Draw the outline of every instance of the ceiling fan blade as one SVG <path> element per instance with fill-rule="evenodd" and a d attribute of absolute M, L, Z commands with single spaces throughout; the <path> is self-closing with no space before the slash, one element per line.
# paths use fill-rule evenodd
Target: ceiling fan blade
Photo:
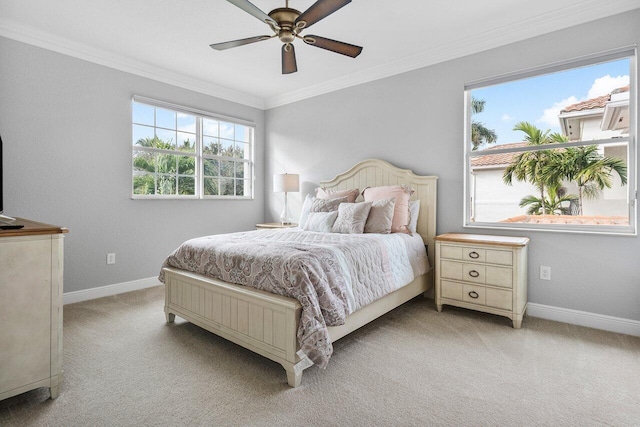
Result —
<path fill-rule="evenodd" d="M 297 28 L 307 28 L 350 3 L 352 0 L 318 0 L 297 18 L 295 24 Z"/>
<path fill-rule="evenodd" d="M 263 36 L 259 36 L 242 39 L 231 41 L 219 43 L 211 44 L 210 47 L 217 50 L 224 50 L 257 42 L 270 39 L 272 36 L 267 35 Z"/>
<path fill-rule="evenodd" d="M 265 13 L 260 9 L 247 0 L 226 0 L 239 8 L 252 15 L 261 21 L 273 26 L 278 27 L 278 25 L 270 16 Z"/>
<path fill-rule="evenodd" d="M 303 37 L 304 42 L 310 45 L 355 58 L 360 54 L 363 48 L 359 46 L 354 45 L 338 41 L 322 37 L 313 35 L 308 35 Z"/>
<path fill-rule="evenodd" d="M 283 44 L 282 49 L 282 74 L 288 74 L 297 72 L 297 66 L 295 54 L 295 50 L 293 44 L 287 43 L 288 44 Z"/>

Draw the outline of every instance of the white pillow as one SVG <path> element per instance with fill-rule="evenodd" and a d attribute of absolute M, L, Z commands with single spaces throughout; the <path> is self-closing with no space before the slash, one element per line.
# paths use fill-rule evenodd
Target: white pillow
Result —
<path fill-rule="evenodd" d="M 326 212 L 337 211 L 339 204 L 347 201 L 347 197 L 340 197 L 329 199 L 320 199 L 307 194 L 303 205 L 298 225 L 301 228 L 303 228 L 309 214 L 313 212 Z"/>
<path fill-rule="evenodd" d="M 332 233 L 353 234 L 362 234 L 373 202 L 363 202 L 361 203 L 340 203 L 338 210 L 338 216 L 332 228 Z"/>
<path fill-rule="evenodd" d="M 413 233 L 417 232 L 417 223 L 419 214 L 420 206 L 420 202 L 419 200 L 417 201 L 410 201 L 409 208 L 410 216 L 409 225 L 409 229 L 411 233 Z"/>
<path fill-rule="evenodd" d="M 332 231 L 332 227 L 338 216 L 338 211 L 334 211 L 332 212 L 310 212 L 303 227 L 303 230 L 308 231 L 324 232 L 328 233 Z"/>
<path fill-rule="evenodd" d="M 304 227 L 305 223 L 310 212 L 314 197 L 308 194 L 304 200 L 298 224 L 299 227 L 302 228 Z"/>
<path fill-rule="evenodd" d="M 322 199 L 331 199 L 343 197 L 347 197 L 347 202 L 351 203 L 355 202 L 360 193 L 358 189 L 344 190 L 327 190 L 326 188 L 318 187 L 316 190 L 316 197 Z"/>
<path fill-rule="evenodd" d="M 391 233 L 391 226 L 394 212 L 395 200 L 395 196 L 394 198 L 373 201 L 371 209 L 365 225 L 364 232 L 367 233 L 372 233 L 387 234 Z"/>

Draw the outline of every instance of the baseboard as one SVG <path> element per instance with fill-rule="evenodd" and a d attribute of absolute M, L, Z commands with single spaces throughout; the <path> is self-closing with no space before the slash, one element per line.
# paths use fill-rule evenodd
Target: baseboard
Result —
<path fill-rule="evenodd" d="M 636 336 L 640 336 L 640 321 L 639 321 L 575 310 L 532 303 L 528 303 L 527 315 L 566 323 L 619 333 Z"/>
<path fill-rule="evenodd" d="M 63 304 L 68 304 L 95 299 L 118 294 L 142 289 L 162 285 L 162 283 L 155 277 L 148 278 L 98 287 L 84 290 L 68 292 L 63 294 Z"/>
<path fill-rule="evenodd" d="M 563 308 L 533 303 L 528 303 L 527 315 L 535 317 L 603 330 L 635 336 L 640 336 L 640 321 Z M 162 285 L 156 277 L 151 277 L 137 280 L 72 292 L 64 293 L 63 298 L 65 305 L 142 289 Z"/>

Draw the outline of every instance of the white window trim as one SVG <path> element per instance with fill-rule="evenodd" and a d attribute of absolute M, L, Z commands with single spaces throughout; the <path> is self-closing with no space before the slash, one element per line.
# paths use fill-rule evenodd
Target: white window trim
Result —
<path fill-rule="evenodd" d="M 529 69 L 466 83 L 464 87 L 465 104 L 464 121 L 464 157 L 463 180 L 464 184 L 463 217 L 463 227 L 474 229 L 518 230 L 531 231 L 548 231 L 566 233 L 599 234 L 626 236 L 637 236 L 637 131 L 638 101 L 637 46 L 633 45 L 600 53 L 593 54 Z M 624 58 L 628 58 L 630 62 L 630 110 L 635 113 L 630 115 L 629 137 L 558 144 L 546 144 L 542 147 L 538 146 L 505 149 L 493 148 L 490 154 L 498 154 L 514 152 L 537 151 L 561 147 L 596 145 L 612 145 L 627 142 L 629 151 L 627 170 L 627 176 L 629 216 L 629 226 L 581 226 L 577 225 L 514 223 L 480 222 L 470 222 L 473 207 L 471 202 L 472 176 L 470 169 L 471 158 L 488 154 L 485 150 L 471 150 L 471 91 L 475 89 L 560 71 L 568 70 Z"/>
<path fill-rule="evenodd" d="M 213 113 L 195 108 L 180 105 L 138 95 L 132 95 L 132 103 L 135 102 L 151 106 L 194 115 L 204 118 L 246 126 L 252 129 L 252 140 L 249 145 L 249 160 L 245 162 L 249 164 L 249 178 L 244 179 L 250 181 L 251 189 L 250 194 L 244 196 L 228 195 L 204 195 L 202 190 L 204 185 L 204 179 L 202 159 L 206 157 L 202 152 L 201 126 L 200 121 L 196 121 L 196 160 L 196 195 L 153 195 L 133 194 L 133 184 L 131 188 L 131 199 L 138 200 L 210 200 L 214 199 L 221 200 L 253 200 L 255 196 L 255 130 L 256 126 L 255 122 L 224 115 Z M 234 158 L 226 158 L 223 156 L 215 156 L 217 159 L 238 161 L 240 159 Z M 166 150 L 152 148 L 148 148 L 144 151 L 167 152 Z M 132 143 L 132 154 L 135 146 Z M 128 116 L 132 119 L 132 111 Z M 133 126 L 132 120 L 130 125 Z"/>

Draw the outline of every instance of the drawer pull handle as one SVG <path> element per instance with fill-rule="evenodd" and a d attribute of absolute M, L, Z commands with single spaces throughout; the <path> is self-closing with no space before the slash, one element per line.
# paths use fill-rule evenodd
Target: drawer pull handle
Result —
<path fill-rule="evenodd" d="M 479 295 L 478 293 L 474 291 L 471 291 L 468 293 L 469 297 L 476 299 L 480 296 Z"/>
<path fill-rule="evenodd" d="M 469 253 L 469 257 L 475 259 L 479 258 L 479 253 L 478 253 L 474 251 L 473 251 Z"/>
<path fill-rule="evenodd" d="M 469 270 L 469 275 L 472 277 L 477 278 L 480 274 L 479 272 L 475 270 L 471 270 L 470 272 Z"/>

